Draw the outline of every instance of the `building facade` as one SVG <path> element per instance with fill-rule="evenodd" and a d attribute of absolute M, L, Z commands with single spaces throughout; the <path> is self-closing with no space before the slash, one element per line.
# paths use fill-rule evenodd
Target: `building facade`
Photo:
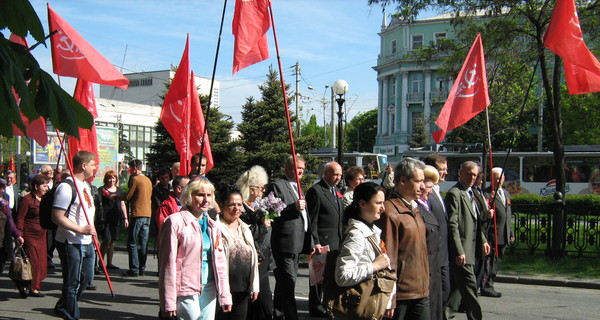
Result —
<path fill-rule="evenodd" d="M 100 92 L 99 96 L 106 99 L 122 101 L 153 106 L 162 107 L 163 97 L 167 91 L 167 83 L 170 83 L 175 74 L 173 70 L 159 70 L 155 71 L 128 73 L 123 75 L 130 80 L 129 89 L 125 90 L 111 86 L 104 85 L 100 85 Z M 208 95 L 210 91 L 210 84 L 211 80 L 208 78 L 196 76 L 195 81 L 198 88 L 198 92 L 203 95 Z M 213 91 L 211 107 L 219 107 L 220 103 L 220 81 L 215 81 L 213 87 Z"/>
<path fill-rule="evenodd" d="M 393 16 L 388 25 L 385 15 L 380 34 L 381 46 L 377 64 L 374 68 L 377 72 L 378 86 L 378 128 L 374 152 L 387 154 L 390 162 L 398 162 L 402 157 L 402 152 L 408 148 L 415 124 L 418 120 L 423 120 L 427 137 L 431 143 L 431 133 L 436 128 L 433 123 L 443 105 L 454 80 L 442 75 L 439 70 L 442 63 L 442 56 L 435 56 L 428 60 L 423 60 L 414 55 L 426 46 L 437 46 L 440 40 L 452 37 L 452 30 L 449 16 L 438 16 L 409 23 Z"/>

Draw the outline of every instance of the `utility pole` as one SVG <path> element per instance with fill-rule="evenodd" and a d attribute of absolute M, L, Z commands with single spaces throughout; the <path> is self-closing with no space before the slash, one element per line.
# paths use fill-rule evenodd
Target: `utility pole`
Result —
<path fill-rule="evenodd" d="M 331 138 L 331 146 L 332 148 L 336 147 L 340 147 L 336 145 L 336 141 L 335 114 L 335 109 L 334 104 L 335 98 L 333 90 L 333 85 L 331 88 L 331 123 L 330 121 L 331 127 L 331 133 L 332 131 Z"/>

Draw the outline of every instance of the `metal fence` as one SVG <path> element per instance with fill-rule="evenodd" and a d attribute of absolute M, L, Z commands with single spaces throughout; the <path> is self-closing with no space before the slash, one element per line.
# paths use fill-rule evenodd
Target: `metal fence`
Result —
<path fill-rule="evenodd" d="M 591 208 L 580 213 L 565 213 L 562 202 L 558 201 L 552 204 L 538 205 L 513 204 L 513 229 L 515 241 L 507 247 L 512 252 L 516 252 L 554 256 L 576 255 L 581 256 L 600 256 L 600 208 Z"/>

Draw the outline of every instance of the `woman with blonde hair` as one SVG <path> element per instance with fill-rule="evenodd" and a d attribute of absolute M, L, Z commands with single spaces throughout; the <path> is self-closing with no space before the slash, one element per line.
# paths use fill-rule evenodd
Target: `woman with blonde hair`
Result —
<path fill-rule="evenodd" d="M 264 196 L 265 187 L 268 182 L 268 175 L 263 167 L 255 165 L 241 175 L 236 183 L 242 196 L 244 208 L 244 210 L 239 218 L 248 225 L 254 239 L 254 243 L 257 251 L 259 264 L 258 270 L 259 274 L 260 290 L 261 293 L 256 301 L 250 303 L 248 307 L 247 320 L 272 319 L 273 304 L 268 275 L 269 268 L 271 261 L 271 233 L 270 220 L 265 218 L 263 212 L 253 209 L 252 203 Z"/>
<path fill-rule="evenodd" d="M 229 281 L 227 265 L 221 232 L 214 221 L 207 214 L 213 201 L 214 187 L 209 181 L 200 178 L 188 184 L 181 194 L 180 201 L 183 207 L 180 212 L 171 215 L 165 220 L 160 232 L 159 263 L 159 292 L 161 312 L 162 317 L 170 318 L 175 316 L 180 319 L 214 319 L 216 308 L 216 297 L 224 312 L 230 312 L 232 308 L 232 299 L 229 287 Z"/>
<path fill-rule="evenodd" d="M 430 320 L 439 320 L 443 319 L 442 279 L 441 258 L 442 260 L 441 250 L 445 250 L 441 246 L 442 243 L 440 226 L 435 216 L 431 211 L 428 201 L 428 197 L 433 191 L 433 186 L 439 182 L 439 172 L 434 166 L 426 165 L 424 169 L 424 178 L 425 190 L 417 201 L 419 210 L 426 226 L 426 240 L 428 251 L 428 261 L 430 273 L 429 286 Z"/>

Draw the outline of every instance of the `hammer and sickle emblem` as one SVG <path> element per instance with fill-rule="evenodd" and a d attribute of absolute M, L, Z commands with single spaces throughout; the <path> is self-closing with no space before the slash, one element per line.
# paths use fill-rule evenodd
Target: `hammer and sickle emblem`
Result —
<path fill-rule="evenodd" d="M 172 107 L 172 104 L 169 104 L 169 109 L 173 117 L 177 122 L 181 123 L 182 121 L 182 119 L 176 115 Z M 183 104 L 182 100 L 177 100 L 177 104 L 180 104 L 178 105 L 183 106 Z"/>
<path fill-rule="evenodd" d="M 479 80 L 480 79 L 476 79 L 477 75 L 477 72 L 475 68 L 478 66 L 475 63 L 473 69 L 469 70 L 465 75 L 465 82 L 467 83 L 468 87 L 469 88 L 470 88 L 476 84 Z"/>
<path fill-rule="evenodd" d="M 69 54 L 68 55 L 68 56 L 61 54 L 62 57 L 66 59 L 85 59 L 85 58 L 78 49 L 68 36 L 67 36 L 61 31 L 59 31 L 60 36 L 59 37 L 59 43 L 55 46 L 59 49 Z"/>

